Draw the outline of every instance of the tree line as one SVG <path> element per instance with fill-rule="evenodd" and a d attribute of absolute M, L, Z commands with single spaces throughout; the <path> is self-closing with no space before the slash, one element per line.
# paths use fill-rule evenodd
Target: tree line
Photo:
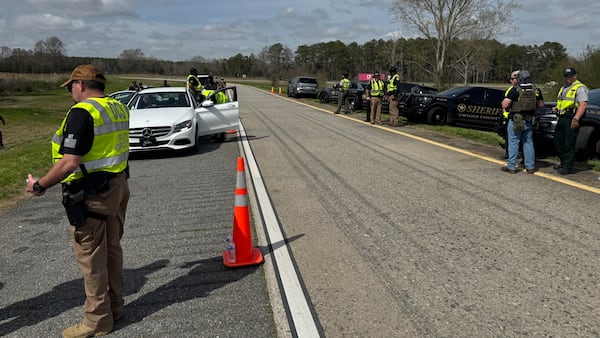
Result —
<path fill-rule="evenodd" d="M 93 63 L 109 74 L 156 74 L 172 76 L 185 76 L 192 67 L 197 68 L 198 72 L 227 77 L 267 78 L 275 84 L 286 81 L 296 75 L 311 75 L 317 77 L 321 82 L 337 80 L 343 72 L 354 78 L 358 73 L 387 72 L 391 66 L 396 66 L 403 82 L 435 83 L 440 70 L 436 61 L 435 38 L 406 38 L 372 40 L 362 44 L 354 42 L 346 44 L 338 40 L 300 46 L 294 51 L 280 43 L 265 47 L 257 54 L 243 55 L 239 53 L 228 58 L 212 59 L 197 57 L 184 61 L 161 60 L 144 54 L 141 49 L 124 50 L 117 58 L 75 57 L 65 55 L 65 46 L 59 38 L 52 37 L 37 42 L 32 50 L 0 46 L 0 72 L 21 73 L 67 73 L 81 63 Z M 449 87 L 455 84 L 484 83 L 506 83 L 511 70 L 528 69 L 533 76 L 536 83 L 544 83 L 554 81 L 561 82 L 563 68 L 570 66 L 577 68 L 581 80 L 591 87 L 600 87 L 600 50 L 590 47 L 579 59 L 568 55 L 563 45 L 557 42 L 546 42 L 541 45 L 506 45 L 494 39 L 469 40 L 465 39 L 454 39 L 447 48 L 447 59 L 442 70 L 443 87 Z"/>

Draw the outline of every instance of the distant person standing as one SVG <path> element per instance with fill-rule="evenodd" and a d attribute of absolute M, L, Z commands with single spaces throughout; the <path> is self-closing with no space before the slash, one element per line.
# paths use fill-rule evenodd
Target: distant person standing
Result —
<path fill-rule="evenodd" d="M 502 113 L 502 117 L 499 119 L 497 127 L 497 134 L 502 137 L 504 141 L 504 145 L 505 153 L 504 159 L 508 159 L 508 145 L 509 145 L 507 129 L 509 118 L 509 111 L 504 109 L 503 109 Z M 517 78 L 520 70 L 516 70 L 511 73 L 509 80 L 511 86 L 506 89 L 504 97 L 506 97 L 509 93 L 517 84 Z"/>
<path fill-rule="evenodd" d="M 138 87 L 137 81 L 133 80 L 130 85 L 128 89 L 131 90 L 135 90 L 136 92 L 139 88 Z"/>
<path fill-rule="evenodd" d="M 201 101 L 202 96 L 201 91 L 202 93 L 203 86 L 198 77 L 197 78 L 198 73 L 196 68 L 191 68 L 189 74 L 187 78 L 186 85 L 190 90 L 198 101 Z"/>
<path fill-rule="evenodd" d="M 551 109 L 558 115 L 558 121 L 553 138 L 556 149 L 560 159 L 560 163 L 556 168 L 559 174 L 564 175 L 572 173 L 575 160 L 576 142 L 579 130 L 579 122 L 586 112 L 588 97 L 588 87 L 577 79 L 577 73 L 575 69 L 571 67 L 564 70 L 565 83 L 560 89 L 557 96 L 557 105 Z"/>
<path fill-rule="evenodd" d="M 4 147 L 2 133 L 0 129 L 0 149 L 3 149 Z M 0 121 L 1 121 L 3 125 L 5 125 L 5 121 L 1 115 L 0 117 Z"/>
<path fill-rule="evenodd" d="M 532 83 L 531 77 L 528 71 L 523 70 L 518 73 L 517 83 L 511 88 L 507 92 L 501 104 L 504 111 L 509 111 L 507 128 L 508 150 L 508 156 L 506 164 L 501 170 L 510 173 L 516 173 L 516 166 L 519 153 L 519 147 L 522 142 L 523 150 L 526 172 L 532 175 L 535 171 L 535 154 L 533 142 L 533 132 L 532 123 L 536 108 L 540 108 L 544 106 L 543 96 L 541 90 Z"/>
<path fill-rule="evenodd" d="M 367 99 L 370 103 L 370 123 L 380 125 L 381 123 L 381 106 L 385 88 L 384 87 L 384 82 L 380 78 L 380 73 L 376 71 L 367 86 L 366 91 L 366 95 Z"/>
<path fill-rule="evenodd" d="M 163 82 L 162 86 L 165 87 L 170 87 L 170 86 L 167 80 L 165 80 L 167 79 L 163 80 Z"/>
<path fill-rule="evenodd" d="M 339 92 L 338 99 L 338 106 L 335 114 L 339 114 L 341 112 L 342 104 L 344 107 L 344 114 L 348 114 L 350 112 L 349 105 L 349 92 L 351 85 L 351 81 L 347 77 L 347 76 L 344 72 L 341 76 L 341 79 L 337 86 Z"/>
<path fill-rule="evenodd" d="M 390 75 L 390 79 L 387 86 L 386 94 L 389 105 L 390 122 L 390 126 L 394 127 L 398 125 L 399 111 L 398 103 L 399 87 L 400 77 L 397 73 L 397 68 L 394 66 L 392 66 L 389 71 Z"/>

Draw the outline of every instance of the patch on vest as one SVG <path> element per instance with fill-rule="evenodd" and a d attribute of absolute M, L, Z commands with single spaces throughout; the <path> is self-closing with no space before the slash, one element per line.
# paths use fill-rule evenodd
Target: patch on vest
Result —
<path fill-rule="evenodd" d="M 69 134 L 67 138 L 64 139 L 63 146 L 66 148 L 75 148 L 77 144 L 77 139 L 74 138 L 74 134 Z"/>

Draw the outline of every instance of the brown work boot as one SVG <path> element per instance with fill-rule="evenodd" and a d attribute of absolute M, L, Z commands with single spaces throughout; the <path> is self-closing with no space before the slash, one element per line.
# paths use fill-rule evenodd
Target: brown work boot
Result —
<path fill-rule="evenodd" d="M 88 327 L 81 322 L 74 325 L 63 330 L 62 334 L 64 338 L 86 338 L 90 337 L 103 336 L 109 334 L 110 330 L 106 331 L 102 331 Z"/>

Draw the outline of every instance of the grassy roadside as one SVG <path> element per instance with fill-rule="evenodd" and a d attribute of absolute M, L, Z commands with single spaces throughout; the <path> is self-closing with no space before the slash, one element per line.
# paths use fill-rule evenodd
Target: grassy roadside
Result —
<path fill-rule="evenodd" d="M 27 92 L 20 92 L 11 96 L 0 96 L 0 114 L 6 120 L 6 125 L 0 125 L 0 130 L 2 131 L 5 148 L 0 150 L 0 213 L 15 205 L 21 199 L 28 196 L 24 193 L 26 174 L 31 173 L 36 177 L 43 175 L 51 166 L 51 137 L 59 126 L 65 114 L 73 103 L 70 94 L 58 86 L 69 76 L 65 74 L 49 77 L 45 87 L 50 89 L 41 89 L 37 86 L 37 91 Z M 109 75 L 106 89 L 107 93 L 127 88 L 132 80 Z M 147 84 L 156 86 L 160 85 L 160 81 L 143 81 Z M 33 84 L 40 80 L 36 76 L 33 80 Z"/>

